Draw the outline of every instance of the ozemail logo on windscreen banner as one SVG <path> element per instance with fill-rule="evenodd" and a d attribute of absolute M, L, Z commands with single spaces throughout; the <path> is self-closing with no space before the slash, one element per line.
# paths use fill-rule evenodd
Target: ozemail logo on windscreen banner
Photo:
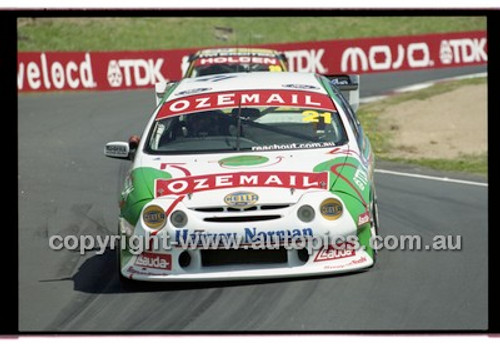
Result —
<path fill-rule="evenodd" d="M 329 172 L 323 172 L 316 173 L 310 172 L 291 172 L 278 171 L 274 172 L 245 172 L 212 174 L 170 179 L 156 179 L 154 192 L 156 197 L 171 195 L 183 195 L 203 191 L 223 189 L 243 187 L 270 187 L 291 188 L 303 190 L 306 189 L 320 189 L 327 190 L 329 185 Z"/>
<path fill-rule="evenodd" d="M 186 97 L 175 99 L 164 103 L 156 118 L 158 120 L 182 114 L 201 112 L 213 109 L 233 108 L 240 106 L 274 106 L 303 107 L 323 109 L 336 110 L 331 99 L 328 95 L 312 92 L 307 92 L 287 90 L 257 90 L 253 91 L 220 92 L 194 95 Z"/>

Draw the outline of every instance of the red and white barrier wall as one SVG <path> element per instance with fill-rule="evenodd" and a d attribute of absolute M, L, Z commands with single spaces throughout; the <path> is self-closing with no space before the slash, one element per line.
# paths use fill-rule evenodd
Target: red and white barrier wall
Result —
<path fill-rule="evenodd" d="M 323 74 L 346 73 L 364 74 L 368 73 L 452 67 L 487 64 L 487 31 L 473 31 L 469 32 L 432 34 L 425 35 L 318 41 L 277 44 L 256 45 L 283 51 L 288 58 L 290 71 L 315 72 Z M 76 90 L 108 90 L 150 88 L 157 82 L 164 80 L 179 80 L 186 68 L 188 55 L 202 48 L 176 50 L 89 52 L 18 52 L 18 92 Z"/>

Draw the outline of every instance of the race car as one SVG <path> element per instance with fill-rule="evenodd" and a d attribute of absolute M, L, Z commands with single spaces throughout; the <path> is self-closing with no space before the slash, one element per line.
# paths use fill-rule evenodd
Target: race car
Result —
<path fill-rule="evenodd" d="M 260 71 L 283 72 L 288 71 L 288 61 L 286 55 L 282 52 L 270 49 L 260 48 L 215 48 L 201 50 L 189 56 L 187 68 L 183 75 L 186 78 L 190 78 L 217 74 L 221 74 L 239 72 L 251 72 Z M 330 75 L 332 80 L 337 80 L 339 86 L 343 87 L 342 92 L 353 108 L 356 112 L 359 105 L 359 75 L 353 75 L 349 76 L 352 81 L 356 82 L 349 87 L 343 86 L 346 80 L 346 75 Z M 155 84 L 156 98 L 156 105 L 160 102 L 167 88 L 177 81 L 159 81 Z"/>
<path fill-rule="evenodd" d="M 268 72 L 251 72 L 188 78 L 169 86 L 150 119 L 141 137 L 133 137 L 127 142 L 109 142 L 103 150 L 106 156 L 131 160 L 132 164 L 121 193 L 119 224 L 121 244 L 118 250 L 119 273 L 122 280 L 159 281 L 192 281 L 271 278 L 342 273 L 363 270 L 375 265 L 376 253 L 371 244 L 378 231 L 377 200 L 373 175 L 374 157 L 370 143 L 353 110 L 338 88 L 349 86 L 349 78 L 341 82 L 314 73 Z M 145 243 L 141 251 L 134 243 L 141 239 Z"/>
<path fill-rule="evenodd" d="M 219 48 L 215 49 L 205 49 L 197 52 L 189 57 L 189 65 L 183 77 L 197 77 L 215 74 L 256 71 L 287 71 L 287 59 L 284 54 L 274 50 L 259 48 Z"/>

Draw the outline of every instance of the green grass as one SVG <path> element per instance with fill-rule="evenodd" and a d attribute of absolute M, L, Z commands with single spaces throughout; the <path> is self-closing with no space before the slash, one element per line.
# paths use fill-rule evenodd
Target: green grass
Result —
<path fill-rule="evenodd" d="M 465 17 L 426 17 L 409 16 L 405 17 L 242 17 L 238 18 L 222 17 L 166 17 L 144 18 L 139 17 L 95 18 L 86 17 L 62 18 L 18 18 L 18 51 L 69 51 L 92 50 L 96 51 L 166 49 L 215 46 L 260 44 L 362 37 L 409 35 L 432 33 L 477 30 L 486 30 L 486 17 L 471 16 Z M 217 38 L 215 27 L 231 28 L 234 32 L 224 41 Z"/>
<path fill-rule="evenodd" d="M 401 158 L 395 158 L 387 157 L 382 159 L 396 162 L 417 165 L 444 171 L 451 171 L 471 173 L 487 176 L 488 170 L 488 157 L 486 153 L 478 155 L 463 155 L 459 158 L 455 159 L 431 159 L 423 158 L 414 160 L 410 160 Z"/>
<path fill-rule="evenodd" d="M 487 84 L 486 78 L 474 78 L 440 83 L 426 89 L 400 94 L 375 102 L 366 104 L 361 106 L 358 111 L 358 116 L 364 129 L 368 136 L 371 142 L 378 159 L 427 167 L 438 170 L 464 172 L 477 174 L 487 176 L 488 170 L 488 160 L 487 153 L 479 155 L 462 155 L 455 159 L 435 159 L 423 158 L 413 159 L 396 157 L 391 154 L 393 148 L 391 137 L 394 132 L 391 130 L 391 126 L 383 125 L 378 117 L 387 107 L 407 101 L 416 99 L 423 100 L 444 93 L 454 90 L 464 85 Z"/>
<path fill-rule="evenodd" d="M 438 83 L 428 88 L 420 90 L 398 94 L 387 99 L 384 99 L 370 104 L 362 110 L 369 111 L 372 113 L 381 111 L 389 106 L 399 104 L 411 100 L 425 100 L 434 96 L 452 91 L 462 86 L 469 85 L 487 84 L 487 78 L 473 78 L 467 79 L 454 80 Z"/>

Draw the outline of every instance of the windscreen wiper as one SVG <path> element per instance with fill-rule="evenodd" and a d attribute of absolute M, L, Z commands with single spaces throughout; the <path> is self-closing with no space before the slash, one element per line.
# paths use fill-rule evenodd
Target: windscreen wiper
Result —
<path fill-rule="evenodd" d="M 239 151 L 240 151 L 240 145 L 241 127 L 241 99 L 240 97 L 238 105 L 237 124 L 237 133 L 236 138 L 237 136 L 236 143 L 236 150 Z"/>

